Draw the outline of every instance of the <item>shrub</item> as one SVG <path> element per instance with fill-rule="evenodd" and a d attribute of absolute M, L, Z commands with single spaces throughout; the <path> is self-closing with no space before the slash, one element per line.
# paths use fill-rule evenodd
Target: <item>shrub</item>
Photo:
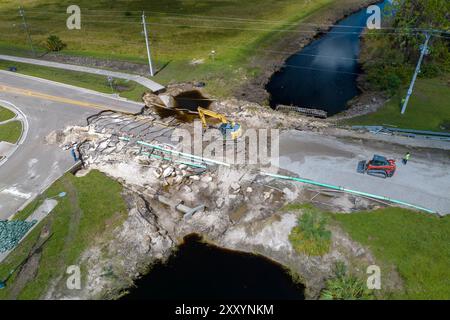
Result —
<path fill-rule="evenodd" d="M 328 300 L 365 300 L 374 299 L 374 295 L 372 293 L 367 287 L 366 283 L 357 277 L 348 273 L 345 264 L 341 262 L 335 264 L 334 277 L 326 281 L 326 288 L 322 291 L 321 295 L 321 299 Z"/>
<path fill-rule="evenodd" d="M 299 217 L 297 226 L 292 229 L 289 235 L 289 240 L 293 246 L 295 251 L 299 253 L 303 253 L 312 256 L 319 256 L 324 254 L 329 251 L 331 240 L 331 232 L 326 229 L 327 219 L 320 211 L 314 208 L 309 207 L 302 210 L 304 213 Z"/>
<path fill-rule="evenodd" d="M 51 35 L 47 38 L 46 43 L 46 47 L 49 51 L 53 52 L 57 52 L 62 50 L 63 49 L 67 46 L 58 36 L 54 35 Z"/>
<path fill-rule="evenodd" d="M 427 63 L 422 65 L 421 70 L 420 77 L 423 78 L 431 78 L 439 76 L 442 72 L 441 68 L 438 64 L 434 63 Z"/>
<path fill-rule="evenodd" d="M 445 131 L 448 132 L 450 132 L 450 120 L 445 120 L 440 124 L 440 128 Z"/>

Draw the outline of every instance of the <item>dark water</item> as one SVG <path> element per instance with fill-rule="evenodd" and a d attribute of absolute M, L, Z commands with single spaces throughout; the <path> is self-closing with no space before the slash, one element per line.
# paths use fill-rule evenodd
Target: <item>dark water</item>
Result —
<path fill-rule="evenodd" d="M 183 92 L 174 97 L 176 104 L 175 108 L 187 109 L 196 112 L 198 107 L 201 107 L 206 109 L 209 108 L 209 107 L 213 100 L 209 100 L 200 93 L 200 92 L 196 90 L 191 90 L 193 91 L 189 91 Z"/>
<path fill-rule="evenodd" d="M 360 36 L 369 16 L 364 9 L 343 20 L 328 33 L 304 48 L 299 52 L 286 60 L 284 68 L 273 75 L 266 88 L 271 95 L 270 103 L 272 107 L 281 104 L 326 110 L 330 116 L 346 109 L 346 103 L 360 93 L 357 87 L 357 74 L 361 72 L 357 61 L 360 51 Z M 388 0 L 379 5 L 383 9 Z"/>
<path fill-rule="evenodd" d="M 194 120 L 199 118 L 197 112 L 198 107 L 201 107 L 205 109 L 208 109 L 212 102 L 212 101 L 203 96 L 200 92 L 196 90 L 186 91 L 174 96 L 175 103 L 174 104 L 174 109 L 157 108 L 156 110 L 158 114 L 161 118 L 174 117 L 181 122 L 191 122 Z"/>
<path fill-rule="evenodd" d="M 136 288 L 131 289 L 131 293 L 121 299 L 240 299 L 275 299 L 304 300 L 304 287 L 293 283 L 292 279 L 287 273 L 283 267 L 263 257 L 226 250 L 202 243 L 198 236 L 193 235 L 185 238 L 185 242 L 180 247 L 178 252 L 165 265 L 159 264 L 154 267 L 150 273 L 136 282 Z"/>

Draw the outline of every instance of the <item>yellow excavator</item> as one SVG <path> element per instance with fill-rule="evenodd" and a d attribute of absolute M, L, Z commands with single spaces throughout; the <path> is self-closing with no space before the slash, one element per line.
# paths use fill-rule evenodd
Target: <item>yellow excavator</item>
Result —
<path fill-rule="evenodd" d="M 224 136 L 231 136 L 231 139 L 234 140 L 238 139 L 241 135 L 242 131 L 241 130 L 241 125 L 237 123 L 233 122 L 229 122 L 225 116 L 210 110 L 198 107 L 198 113 L 201 120 L 204 128 L 208 128 L 206 119 L 206 115 L 220 120 L 223 123 L 219 127 L 219 129 Z"/>

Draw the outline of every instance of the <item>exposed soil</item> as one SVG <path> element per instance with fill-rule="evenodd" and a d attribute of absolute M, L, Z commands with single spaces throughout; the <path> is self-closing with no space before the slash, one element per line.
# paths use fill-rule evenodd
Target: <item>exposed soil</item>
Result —
<path fill-rule="evenodd" d="M 360 116 L 367 114 L 376 112 L 380 108 L 388 101 L 387 95 L 381 92 L 363 91 L 360 95 L 348 102 L 348 106 L 349 106 L 346 110 L 326 119 L 331 122 L 348 119 L 355 117 Z"/>

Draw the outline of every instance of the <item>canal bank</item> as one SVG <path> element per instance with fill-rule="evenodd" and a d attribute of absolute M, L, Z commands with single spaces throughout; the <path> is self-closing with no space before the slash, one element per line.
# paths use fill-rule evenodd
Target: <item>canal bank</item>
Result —
<path fill-rule="evenodd" d="M 381 1 L 367 0 L 343 0 L 332 2 L 324 6 L 309 16 L 295 27 L 291 27 L 289 31 L 282 34 L 282 36 L 276 35 L 270 44 L 265 46 L 263 44 L 255 56 L 250 60 L 249 67 L 258 70 L 258 75 L 248 81 L 235 90 L 234 95 L 236 98 L 265 105 L 269 105 L 270 96 L 266 89 L 266 87 L 273 75 L 281 69 L 287 59 L 327 33 L 333 26 L 355 13 L 367 7 Z"/>
<path fill-rule="evenodd" d="M 359 64 L 359 59 L 361 48 L 361 36 L 371 15 L 366 9 L 362 9 L 341 21 L 327 33 L 287 59 L 282 69 L 273 75 L 266 87 L 270 95 L 270 105 L 273 109 L 280 105 L 301 107 L 311 109 L 323 110 L 330 116 L 334 115 L 346 110 L 349 101 L 360 94 L 357 80 L 362 71 Z M 388 0 L 377 5 L 383 10 Z"/>
<path fill-rule="evenodd" d="M 200 235 L 196 234 L 186 236 L 166 263 L 156 263 L 148 274 L 134 282 L 135 287 L 129 290 L 129 293 L 122 298 L 123 300 L 162 299 L 208 299 L 259 299 L 282 300 L 304 300 L 304 286 L 299 283 L 294 283 L 292 278 L 288 272 L 283 266 L 260 255 L 224 249 L 205 242 Z"/>

